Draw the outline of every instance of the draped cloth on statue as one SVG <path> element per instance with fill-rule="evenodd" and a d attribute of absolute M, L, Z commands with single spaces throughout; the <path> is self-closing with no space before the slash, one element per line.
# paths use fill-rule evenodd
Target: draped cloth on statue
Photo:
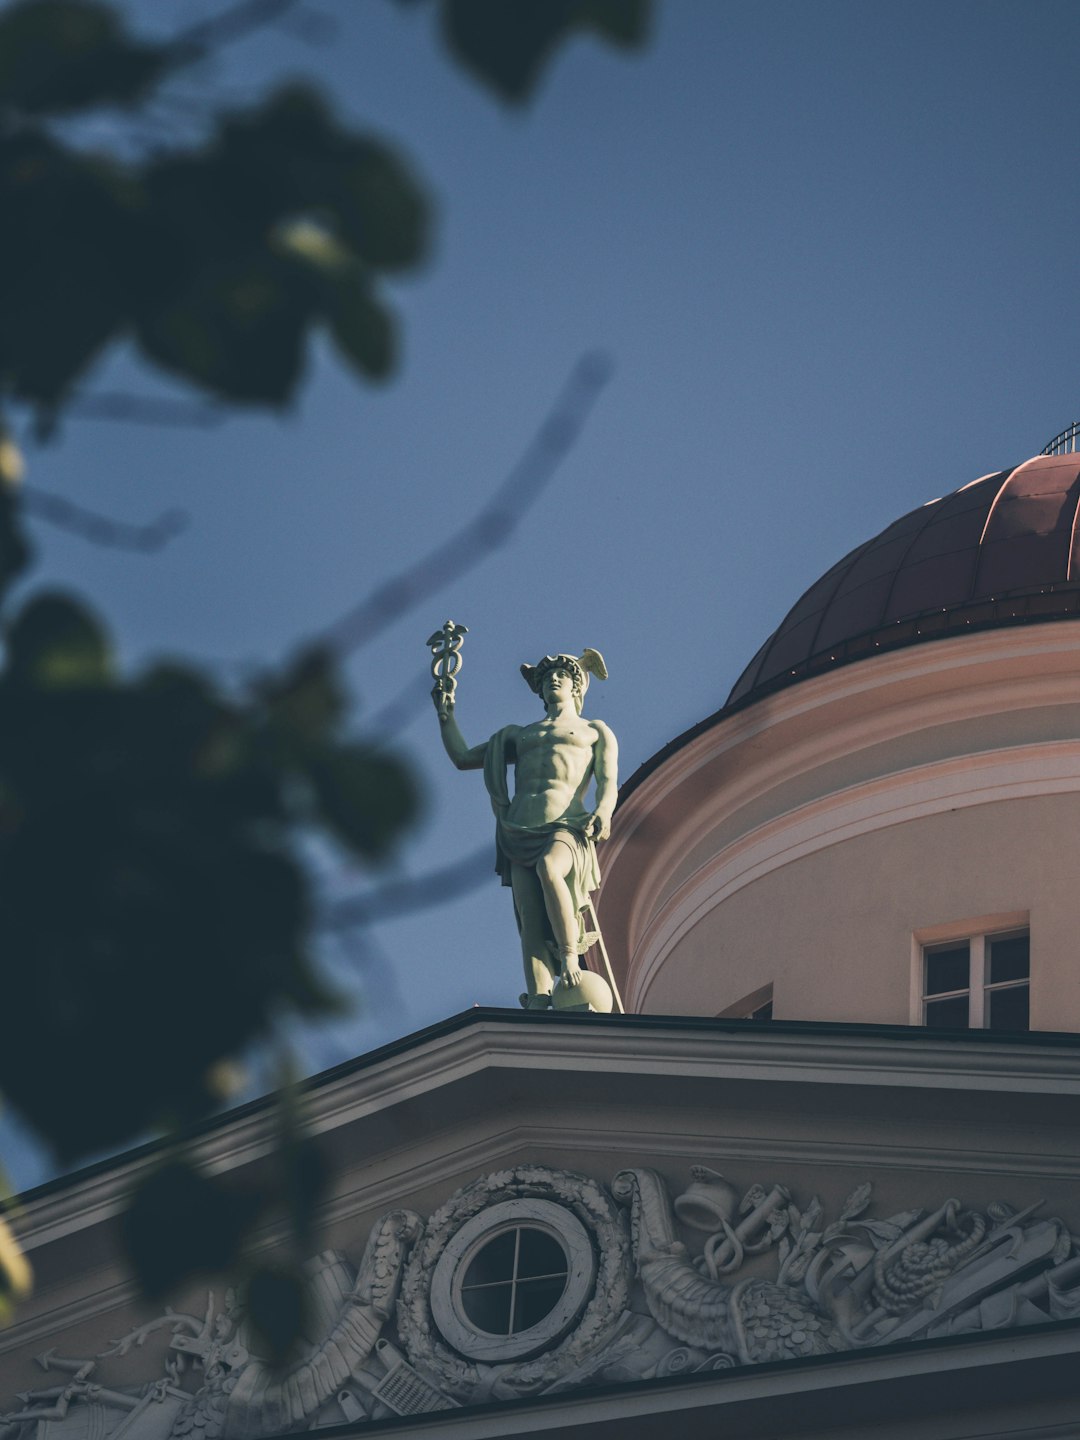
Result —
<path fill-rule="evenodd" d="M 582 832 L 589 817 L 584 813 L 535 826 L 522 826 L 506 821 L 510 800 L 507 776 L 512 744 L 519 727 L 507 726 L 493 734 L 485 748 L 484 779 L 496 819 L 496 869 L 504 885 L 511 886 L 511 867 L 514 863 L 534 867 L 555 842 L 565 843 L 574 856 L 573 867 L 567 879 L 575 911 L 579 914 L 588 902 L 589 893 L 599 888 L 600 876 L 594 842 Z"/>

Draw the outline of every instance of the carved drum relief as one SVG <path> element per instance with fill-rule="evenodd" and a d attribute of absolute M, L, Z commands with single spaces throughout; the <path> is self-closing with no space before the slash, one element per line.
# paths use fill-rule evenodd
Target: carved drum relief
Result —
<path fill-rule="evenodd" d="M 242 1296 L 230 1291 L 220 1311 L 211 1296 L 204 1317 L 169 1312 L 128 1334 L 97 1358 L 64 1358 L 61 1336 L 41 1362 L 53 1383 L 25 1395 L 0 1418 L 0 1440 L 217 1440 L 253 1440 L 287 1431 L 664 1376 L 863 1349 L 904 1340 L 1031 1325 L 1080 1315 L 1080 1245 L 1063 1220 L 998 1202 L 973 1210 L 954 1197 L 885 1217 L 870 1215 L 871 1187 L 863 1184 L 829 1217 L 815 1196 L 801 1206 L 784 1184 L 752 1185 L 744 1191 L 705 1166 L 691 1167 L 689 1183 L 673 1203 L 663 1176 L 649 1169 L 625 1169 L 607 1186 L 572 1172 L 527 1164 L 487 1174 L 457 1192 L 426 1221 L 408 1209 L 391 1212 L 373 1226 L 358 1266 L 341 1253 L 326 1250 L 308 1266 L 316 1337 L 283 1374 L 261 1360 L 245 1321 Z M 166 1342 L 161 1376 L 150 1383 L 134 1383 L 128 1356 L 150 1338 Z"/>

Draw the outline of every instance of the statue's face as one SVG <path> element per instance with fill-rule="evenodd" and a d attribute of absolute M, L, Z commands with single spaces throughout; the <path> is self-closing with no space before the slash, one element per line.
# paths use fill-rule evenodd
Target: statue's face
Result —
<path fill-rule="evenodd" d="M 574 689 L 572 673 L 565 667 L 556 665 L 545 674 L 542 684 L 542 696 L 546 703 L 567 698 L 572 698 Z"/>

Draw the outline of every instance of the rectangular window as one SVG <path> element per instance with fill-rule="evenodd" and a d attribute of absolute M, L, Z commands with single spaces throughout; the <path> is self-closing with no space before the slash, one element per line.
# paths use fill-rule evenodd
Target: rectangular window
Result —
<path fill-rule="evenodd" d="M 1030 957 L 1030 931 L 1016 930 L 974 935 L 922 945 L 921 1005 L 922 1021 L 927 1027 L 952 1029 L 983 1028 L 1005 1031 L 1025 1031 L 1029 1029 Z"/>

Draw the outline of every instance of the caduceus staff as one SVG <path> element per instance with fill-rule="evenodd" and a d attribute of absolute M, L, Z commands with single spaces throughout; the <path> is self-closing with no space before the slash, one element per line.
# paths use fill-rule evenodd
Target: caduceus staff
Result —
<path fill-rule="evenodd" d="M 461 650 L 464 637 L 468 632 L 466 627 L 447 619 L 441 629 L 431 635 L 426 643 L 432 652 L 431 673 L 438 693 L 436 703 L 440 721 L 445 722 L 449 715 L 463 661 Z"/>

